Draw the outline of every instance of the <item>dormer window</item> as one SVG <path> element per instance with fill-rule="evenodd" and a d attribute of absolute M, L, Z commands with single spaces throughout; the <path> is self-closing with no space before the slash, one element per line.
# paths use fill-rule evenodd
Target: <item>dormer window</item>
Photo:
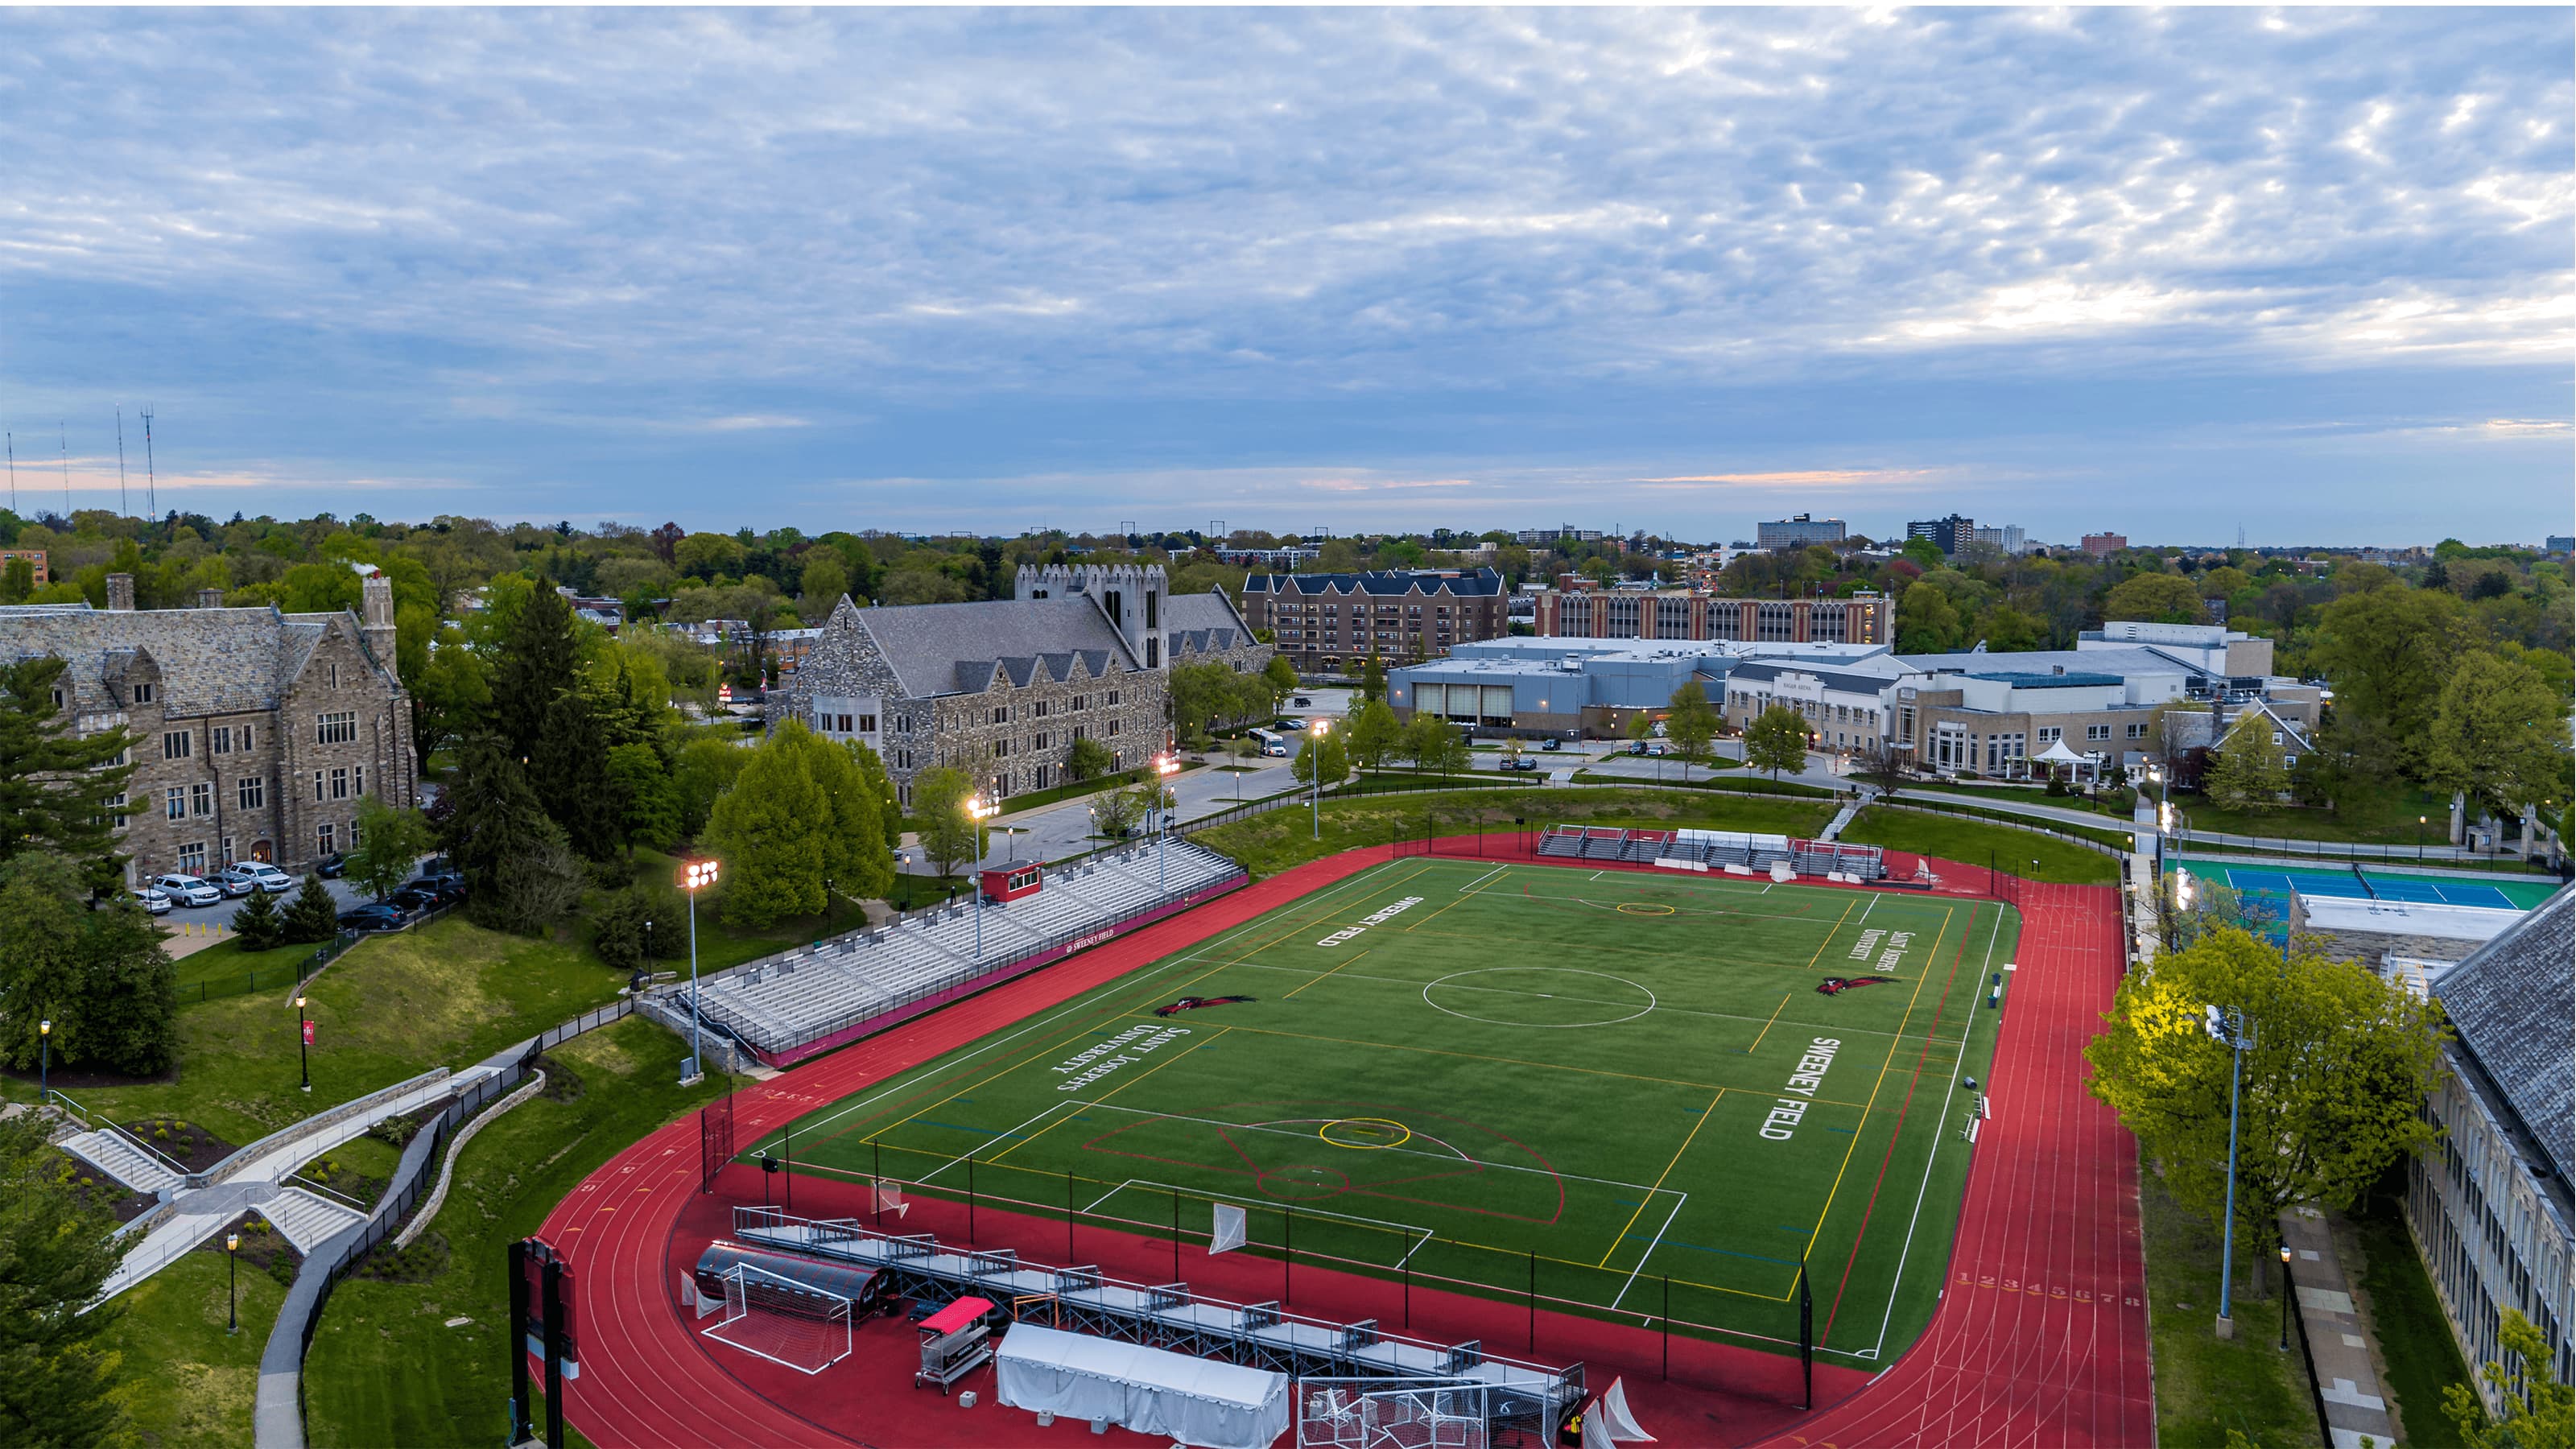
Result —
<path fill-rule="evenodd" d="M 138 682 L 132 686 L 132 703 L 139 705 L 152 703 L 155 696 L 155 686 L 148 682 Z"/>

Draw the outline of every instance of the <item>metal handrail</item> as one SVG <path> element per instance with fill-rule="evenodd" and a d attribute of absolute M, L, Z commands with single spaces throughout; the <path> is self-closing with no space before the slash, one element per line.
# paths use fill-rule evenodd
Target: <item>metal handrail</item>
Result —
<path fill-rule="evenodd" d="M 72 1114 L 75 1120 L 89 1130 L 119 1139 L 143 1152 L 184 1178 L 190 1172 L 186 1166 L 119 1125 L 79 1105 L 59 1090 L 47 1088 L 44 1095 L 59 1103 Z"/>

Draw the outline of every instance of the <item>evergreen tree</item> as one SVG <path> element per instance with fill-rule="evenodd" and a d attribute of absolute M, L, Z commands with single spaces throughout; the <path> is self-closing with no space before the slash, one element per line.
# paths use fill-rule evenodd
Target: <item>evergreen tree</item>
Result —
<path fill-rule="evenodd" d="M 579 685 L 578 649 L 571 607 L 552 587 L 540 585 L 529 593 L 496 647 L 489 675 L 490 723 L 510 758 L 533 764 L 556 697 Z"/>
<path fill-rule="evenodd" d="M 544 927 L 577 905 L 584 883 L 579 862 L 572 856 L 562 829 L 546 817 L 516 760 L 504 754 L 497 738 L 471 740 L 460 753 L 457 779 L 448 794 L 452 807 L 440 833 L 451 862 L 466 876 L 469 918 L 496 928 L 529 933 Z"/>
<path fill-rule="evenodd" d="M 264 889 L 254 889 L 237 909 L 231 925 L 236 938 L 244 950 L 266 952 L 284 941 L 284 919 L 272 895 Z"/>
<path fill-rule="evenodd" d="M 30 1112 L 0 1122 L 0 1322 L 8 1326 L 0 1332 L 0 1443 L 33 1446 L 131 1445 L 135 1437 L 120 1395 L 121 1356 L 103 1343 L 122 1318 L 122 1301 L 89 1308 L 122 1255 L 113 1215 L 81 1198 L 60 1154 L 48 1144 L 46 1119 Z"/>
<path fill-rule="evenodd" d="M 318 874 L 308 875 L 284 915 L 284 940 L 296 943 L 317 943 L 331 940 L 338 931 L 338 907 L 326 884 Z"/>
<path fill-rule="evenodd" d="M 0 867 L 0 1057 L 19 1067 L 34 1067 L 41 1054 L 38 1023 L 53 1020 L 52 1055 L 58 1063 L 83 1063 L 135 1076 L 166 1070 L 175 1052 L 175 969 L 160 947 L 159 931 L 137 905 L 123 899 L 92 907 L 80 864 L 53 851 L 22 852 Z"/>
<path fill-rule="evenodd" d="M 656 751 L 649 744 L 631 743 L 612 746 L 608 752 L 605 769 L 614 804 L 619 841 L 630 861 L 638 844 L 661 851 L 670 848 L 680 836 L 681 802 L 677 788 Z"/>
<path fill-rule="evenodd" d="M 529 763 L 529 779 L 548 817 L 561 827 L 572 848 L 587 859 L 604 860 L 615 854 L 620 842 L 615 794 L 610 784 L 598 720 L 588 696 L 577 687 L 560 691 L 545 714 L 535 751 Z"/>
<path fill-rule="evenodd" d="M 1361 698 L 1364 703 L 1375 703 L 1385 699 L 1387 677 L 1383 662 L 1373 653 L 1365 662 L 1361 682 Z"/>
<path fill-rule="evenodd" d="M 657 894 L 639 886 L 611 894 L 591 915 L 594 949 L 605 964 L 628 973 L 647 964 L 659 954 L 677 948 L 672 939 L 655 940 L 656 929 L 648 929 L 648 923 L 657 923 L 659 931 L 666 936 L 680 915 L 662 910 Z"/>
<path fill-rule="evenodd" d="M 125 755 L 132 741 L 121 726 L 82 737 L 73 733 L 54 699 L 57 687 L 68 693 L 64 659 L 44 655 L 0 666 L 0 861 L 26 850 L 51 850 L 81 862 L 89 887 L 96 893 L 114 888 L 126 858 L 114 853 L 114 829 L 107 802 L 124 794 L 133 773 L 132 763 L 114 764 Z"/>

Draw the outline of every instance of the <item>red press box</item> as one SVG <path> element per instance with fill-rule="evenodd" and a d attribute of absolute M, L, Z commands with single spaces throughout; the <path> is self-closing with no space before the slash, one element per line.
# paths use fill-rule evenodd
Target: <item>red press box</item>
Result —
<path fill-rule="evenodd" d="M 1009 901 L 1037 892 L 1042 886 L 1042 869 L 1037 863 L 982 871 L 980 889 L 985 898 L 996 901 Z"/>

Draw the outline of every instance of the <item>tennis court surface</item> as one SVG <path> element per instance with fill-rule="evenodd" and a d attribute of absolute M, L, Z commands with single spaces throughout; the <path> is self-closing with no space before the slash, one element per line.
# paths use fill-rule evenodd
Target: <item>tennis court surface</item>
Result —
<path fill-rule="evenodd" d="M 743 1155 L 790 1154 L 798 1174 L 887 1182 L 899 1196 L 962 1199 L 1183 1241 L 1182 1274 L 1204 1257 L 1218 1203 L 1246 1210 L 1246 1255 L 1274 1255 L 1521 1302 L 1532 1287 L 1542 1305 L 1640 1324 L 1669 1312 L 1676 1330 L 1774 1349 L 1795 1348 L 1799 1265 L 1806 1263 L 1822 1355 L 1858 1366 L 1893 1358 L 1929 1319 L 1953 1238 L 1977 1099 L 1961 1080 L 1984 1076 L 1998 1020 L 1988 995 L 2001 982 L 2006 1004 L 2019 916 L 1994 901 L 1477 861 L 1400 859 L 1374 867 L 765 1135 Z"/>
<path fill-rule="evenodd" d="M 2286 902 L 2293 892 L 2316 896 L 2527 910 L 2544 902 L 2555 887 L 2555 882 L 2509 878 L 2485 882 L 2354 866 L 2310 868 L 2294 867 L 2261 867 L 2183 859 L 2170 868 L 2186 869 L 2199 878 L 2226 885 L 2246 895 L 2277 903 L 2276 914 L 2286 914 Z"/>

